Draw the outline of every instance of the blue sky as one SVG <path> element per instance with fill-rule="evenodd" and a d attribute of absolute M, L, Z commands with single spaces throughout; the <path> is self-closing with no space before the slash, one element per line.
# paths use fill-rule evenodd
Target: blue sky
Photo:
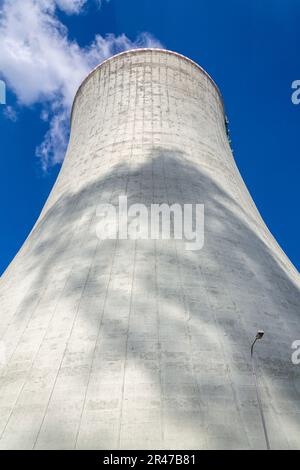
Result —
<path fill-rule="evenodd" d="M 300 268 L 299 234 L 299 144 L 300 106 L 292 103 L 292 82 L 300 78 L 299 40 L 300 36 L 300 4 L 298 0 L 226 0 L 115 0 L 0 0 L 2 10 L 0 28 L 0 77 L 7 82 L 7 106 L 0 106 L 0 129 L 1 147 L 0 170 L 0 274 L 5 269 L 23 243 L 39 214 L 58 174 L 66 142 L 68 117 L 71 102 L 78 83 L 93 66 L 114 52 L 136 46 L 160 45 L 190 57 L 207 70 L 217 83 L 223 95 L 229 120 L 235 159 L 254 200 L 269 228 L 296 267 Z"/>

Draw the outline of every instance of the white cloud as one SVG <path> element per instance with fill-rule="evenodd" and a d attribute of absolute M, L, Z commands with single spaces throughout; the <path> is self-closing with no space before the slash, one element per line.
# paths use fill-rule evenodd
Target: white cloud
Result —
<path fill-rule="evenodd" d="M 11 106 L 4 106 L 3 110 L 3 114 L 5 117 L 13 122 L 16 122 L 18 120 L 18 116 L 16 110 Z"/>
<path fill-rule="evenodd" d="M 42 143 L 38 147 L 36 151 L 36 155 L 41 159 L 41 164 L 44 171 L 46 171 L 49 167 L 54 165 L 63 161 L 67 144 L 68 137 L 69 117 L 69 110 L 65 108 L 61 108 L 58 112 L 53 114 L 50 123 L 49 129 L 46 134 Z"/>
<path fill-rule="evenodd" d="M 58 7 L 66 13 L 69 14 L 78 14 L 81 10 L 88 2 L 88 0 L 55 0 L 56 3 Z M 98 4 L 99 8 L 103 2 L 104 1 L 108 2 L 111 0 L 93 0 Z"/>
<path fill-rule="evenodd" d="M 82 8 L 86 2 L 88 0 L 56 0 L 56 3 L 59 8 L 69 14 L 79 13 Z"/>
<path fill-rule="evenodd" d="M 98 63 L 117 52 L 137 47 L 161 47 L 160 43 L 147 33 L 143 33 L 133 42 L 124 35 L 117 36 L 110 34 L 104 37 L 96 35 L 94 41 L 85 48 L 81 48 L 76 41 L 71 41 L 68 37 L 68 30 L 56 16 L 56 7 L 68 14 L 79 14 L 86 4 L 88 0 L 3 0 L 2 5 L 0 24 L 0 42 L 1 46 L 0 61 L 0 71 L 9 87 L 14 91 L 20 105 L 31 106 L 41 102 L 44 108 L 42 112 L 43 119 L 48 116 L 49 128 L 44 141 L 37 149 L 37 154 L 40 158 L 44 169 L 62 161 L 68 137 L 68 123 L 70 108 L 76 91 L 81 81 Z"/>

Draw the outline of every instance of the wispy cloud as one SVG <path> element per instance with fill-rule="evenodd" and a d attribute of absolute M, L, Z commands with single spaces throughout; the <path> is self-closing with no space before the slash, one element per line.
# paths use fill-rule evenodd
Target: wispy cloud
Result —
<path fill-rule="evenodd" d="M 87 2 L 87 0 L 56 0 L 56 3 L 59 8 L 69 14 L 76 14 L 80 12 L 83 7 Z"/>
<path fill-rule="evenodd" d="M 37 155 L 40 159 L 44 170 L 62 161 L 65 152 L 68 136 L 68 122 L 71 105 L 76 91 L 83 78 L 100 62 L 115 53 L 137 47 L 161 47 L 160 43 L 148 33 L 141 34 L 136 40 L 132 41 L 124 35 L 116 36 L 110 33 L 106 36 L 96 35 L 94 41 L 86 47 L 80 47 L 76 41 L 71 41 L 68 36 L 68 28 L 58 19 L 57 8 L 68 14 L 80 14 L 87 5 L 87 0 L 4 0 L 2 3 L 0 25 L 0 42 L 1 46 L 0 63 L 0 70 L 8 85 L 16 95 L 20 106 L 31 106 L 41 102 L 43 108 L 42 115 L 44 120 L 49 120 L 49 128 L 44 140 L 37 148 Z"/>
<path fill-rule="evenodd" d="M 18 116 L 16 110 L 11 106 L 4 106 L 3 109 L 3 115 L 8 119 L 13 122 L 17 122 L 18 118 Z"/>

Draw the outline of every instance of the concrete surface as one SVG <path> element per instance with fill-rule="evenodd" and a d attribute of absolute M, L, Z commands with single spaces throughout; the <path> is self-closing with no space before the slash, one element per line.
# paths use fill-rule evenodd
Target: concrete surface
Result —
<path fill-rule="evenodd" d="M 5 449 L 159 449 L 264 448 L 265 444 L 250 364 L 250 344 L 258 329 L 265 329 L 265 337 L 256 347 L 255 358 L 271 448 L 300 448 L 300 367 L 291 363 L 292 342 L 300 338 L 300 286 L 299 275 L 265 226 L 239 174 L 226 137 L 222 101 L 216 86 L 203 70 L 191 61 L 174 53 L 157 50 L 135 50 L 113 57 L 97 68 L 80 87 L 74 104 L 70 142 L 61 172 L 40 217 L 24 245 L 0 280 L 0 334 L 2 353 L 0 385 L 0 448 Z M 201 251 L 187 251 L 181 240 L 98 240 L 95 233 L 97 205 L 106 202 L 117 204 L 119 195 L 127 195 L 130 202 L 205 203 L 205 245 Z"/>

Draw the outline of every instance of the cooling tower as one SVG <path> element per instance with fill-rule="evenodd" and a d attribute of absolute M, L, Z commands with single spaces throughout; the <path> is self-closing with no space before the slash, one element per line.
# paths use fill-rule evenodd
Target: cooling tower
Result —
<path fill-rule="evenodd" d="M 258 329 L 265 330 L 264 338 L 255 345 L 254 362 L 256 367 L 258 387 L 271 448 L 276 449 L 300 448 L 300 366 L 292 362 L 293 342 L 300 339 L 300 276 L 267 229 L 237 169 L 227 137 L 222 99 L 217 87 L 207 73 L 188 58 L 167 50 L 141 49 L 116 55 L 99 66 L 82 82 L 74 101 L 69 146 L 60 174 L 36 224 L 19 252 L 0 280 L 1 375 L 0 390 L 0 448 L 6 449 L 265 449 L 265 439 L 250 358 L 250 347 Z M 118 207 L 120 196 L 127 196 L 128 206 L 138 203 L 148 208 L 153 204 L 204 204 L 204 243 L 202 249 L 187 249 L 186 240 L 177 238 L 101 238 L 97 233 L 102 220 L 97 211 L 100 203 Z"/>

